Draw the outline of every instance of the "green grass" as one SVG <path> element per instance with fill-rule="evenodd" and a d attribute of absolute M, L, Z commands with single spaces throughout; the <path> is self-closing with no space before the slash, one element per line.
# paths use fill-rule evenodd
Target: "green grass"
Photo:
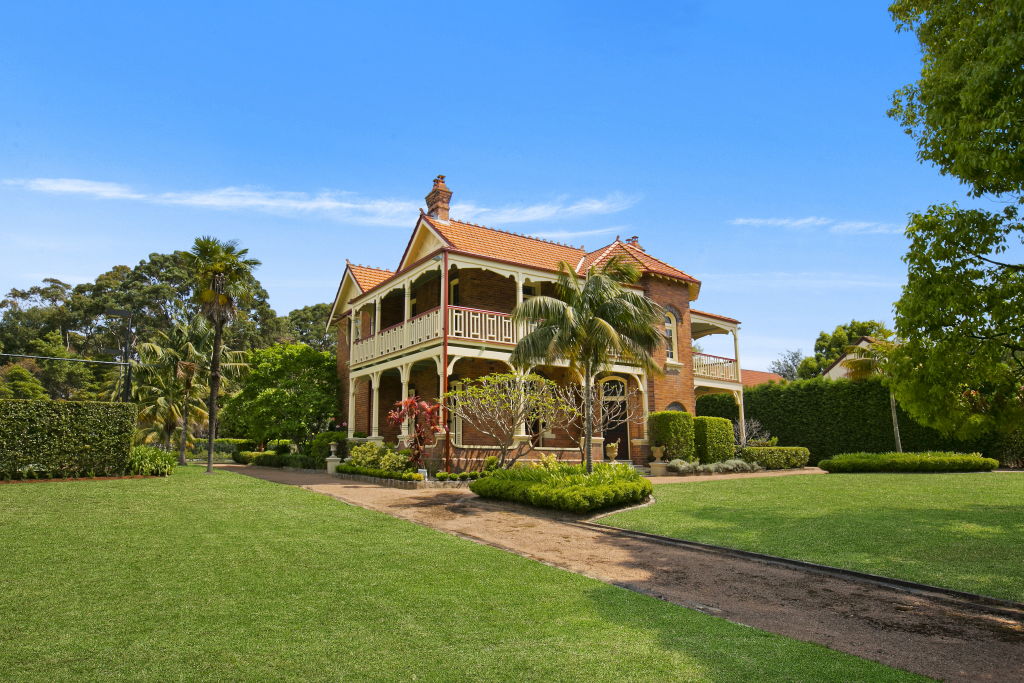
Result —
<path fill-rule="evenodd" d="M 655 505 L 616 514 L 600 520 L 612 526 L 809 561 L 1024 602 L 1024 552 L 1020 543 L 1024 533 L 1024 473 L 970 473 L 966 474 L 839 474 L 718 481 L 655 486 Z"/>
<path fill-rule="evenodd" d="M 910 675 L 864 660 L 728 622 L 315 494 L 226 472 L 207 475 L 192 466 L 164 479 L 0 485 L 0 557 L 4 557 L 0 598 L 0 669 L 7 680 L 455 680 L 909 680 Z"/>

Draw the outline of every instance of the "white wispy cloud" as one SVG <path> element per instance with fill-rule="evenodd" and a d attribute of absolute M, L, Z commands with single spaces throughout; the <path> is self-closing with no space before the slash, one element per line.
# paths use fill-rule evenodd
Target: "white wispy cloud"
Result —
<path fill-rule="evenodd" d="M 227 187 L 204 191 L 187 191 L 147 193 L 119 183 L 63 178 L 36 178 L 32 179 L 11 179 L 0 181 L 5 185 L 18 187 L 35 192 L 89 196 L 102 199 L 130 200 L 156 204 L 188 206 L 221 210 L 252 210 L 270 213 L 321 215 L 340 222 L 381 225 L 406 226 L 416 214 L 420 204 L 414 201 L 388 198 L 366 198 L 351 192 L 327 190 L 314 193 L 277 191 L 247 187 Z M 451 215 L 460 219 L 492 223 L 497 225 L 615 213 L 627 209 L 636 203 L 636 198 L 617 193 L 601 198 L 587 198 L 571 201 L 565 198 L 540 204 L 491 208 L 468 203 L 454 204 Z"/>
<path fill-rule="evenodd" d="M 613 193 L 603 198 L 589 198 L 573 201 L 563 198 L 552 202 L 529 205 L 517 205 L 494 208 L 483 207 L 470 203 L 457 203 L 452 205 L 451 212 L 454 217 L 475 222 L 479 221 L 488 224 L 504 224 L 579 217 L 593 215 L 604 215 L 620 212 L 629 208 L 636 204 L 640 198 L 620 193 Z"/>
<path fill-rule="evenodd" d="M 900 234 L 904 231 L 902 226 L 892 223 L 885 223 L 873 221 L 840 221 L 831 218 L 815 216 L 808 216 L 801 218 L 735 218 L 728 222 L 733 225 L 764 227 L 780 227 L 794 229 L 827 227 L 828 231 L 835 234 Z"/>
<path fill-rule="evenodd" d="M 826 225 L 833 222 L 832 219 L 812 216 L 801 218 L 736 218 L 731 220 L 730 223 L 736 225 L 762 226 L 796 228 L 814 227 Z"/>

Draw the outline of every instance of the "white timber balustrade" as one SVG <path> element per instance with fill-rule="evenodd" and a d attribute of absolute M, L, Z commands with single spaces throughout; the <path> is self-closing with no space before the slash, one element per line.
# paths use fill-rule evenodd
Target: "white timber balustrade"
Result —
<path fill-rule="evenodd" d="M 449 335 L 456 338 L 512 344 L 519 340 L 510 314 L 461 307 L 449 307 Z"/>
<path fill-rule="evenodd" d="M 353 343 L 351 363 L 360 363 L 384 356 L 441 336 L 441 317 L 439 307 L 413 317 L 409 320 L 387 328 L 365 339 Z"/>
<path fill-rule="evenodd" d="M 694 353 L 693 357 L 693 372 L 695 376 L 705 378 L 736 382 L 740 381 L 738 365 L 734 359 L 706 354 Z"/>

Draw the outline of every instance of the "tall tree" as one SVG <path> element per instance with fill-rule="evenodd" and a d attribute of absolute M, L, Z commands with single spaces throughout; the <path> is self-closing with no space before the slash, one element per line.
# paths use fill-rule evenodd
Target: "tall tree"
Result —
<path fill-rule="evenodd" d="M 261 264 L 258 260 L 246 258 L 249 250 L 238 248 L 238 242 L 233 240 L 224 242 L 212 237 L 204 236 L 196 239 L 191 251 L 191 263 L 197 283 L 195 298 L 203 314 L 213 327 L 214 335 L 211 354 L 209 388 L 209 423 L 207 472 L 212 473 L 212 464 L 216 431 L 218 402 L 221 385 L 221 354 L 223 347 L 225 327 L 235 319 L 238 299 L 251 295 L 251 271 Z"/>
<path fill-rule="evenodd" d="M 885 338 L 891 337 L 892 333 L 881 321 L 862 321 L 852 320 L 848 323 L 836 326 L 832 333 L 822 331 L 815 342 L 814 349 L 814 356 L 805 358 L 801 361 L 797 371 L 798 379 L 807 379 L 821 375 L 827 368 L 842 357 L 847 347 L 853 344 L 862 337 Z"/>
<path fill-rule="evenodd" d="M 330 313 L 330 305 L 321 303 L 303 307 L 289 312 L 287 316 L 279 319 L 283 335 L 283 341 L 305 344 L 319 351 L 326 351 L 335 352 L 337 343 L 337 332 L 333 327 L 329 329 L 327 324 Z"/>
<path fill-rule="evenodd" d="M 908 267 L 907 282 L 895 307 L 896 330 L 901 341 L 892 358 L 893 384 L 901 405 L 917 419 L 944 432 L 964 437 L 1024 421 L 1024 263 L 1012 256 L 1024 238 L 1019 208 L 1024 199 L 1024 72 L 1021 59 L 1024 16 L 1017 0 L 898 0 L 889 8 L 898 29 L 915 33 L 922 52 L 921 78 L 896 93 L 890 114 L 918 144 L 918 157 L 965 184 L 970 195 L 1005 204 L 1001 210 L 963 209 L 954 203 L 934 206 L 910 215 L 907 233 L 911 243 L 904 259 Z"/>
<path fill-rule="evenodd" d="M 799 375 L 799 368 L 805 357 L 801 349 L 793 350 L 787 350 L 781 353 L 777 359 L 772 361 L 768 366 L 768 370 L 781 376 L 785 379 L 791 381 L 798 379 Z"/>
<path fill-rule="evenodd" d="M 603 268 L 590 268 L 582 280 L 567 263 L 561 263 L 555 289 L 558 298 L 543 296 L 534 297 L 517 306 L 512 315 L 515 324 L 536 326 L 518 342 L 511 356 L 513 364 L 522 369 L 542 363 L 564 359 L 583 382 L 585 418 L 584 445 L 588 473 L 592 471 L 592 442 L 594 427 L 593 387 L 598 373 L 609 368 L 617 356 L 651 373 L 661 373 L 651 354 L 664 341 L 658 328 L 664 319 L 664 312 L 655 302 L 628 286 L 639 281 L 639 270 L 613 257 Z"/>

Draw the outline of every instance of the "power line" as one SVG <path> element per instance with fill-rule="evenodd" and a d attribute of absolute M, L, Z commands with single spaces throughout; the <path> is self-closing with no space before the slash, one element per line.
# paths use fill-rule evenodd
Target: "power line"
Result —
<path fill-rule="evenodd" d="M 132 365 L 128 362 L 116 361 L 106 361 L 83 359 L 40 356 L 20 354 L 16 354 L 0 353 L 0 356 L 49 360 L 60 360 L 74 362 L 116 365 L 123 366 Z"/>

